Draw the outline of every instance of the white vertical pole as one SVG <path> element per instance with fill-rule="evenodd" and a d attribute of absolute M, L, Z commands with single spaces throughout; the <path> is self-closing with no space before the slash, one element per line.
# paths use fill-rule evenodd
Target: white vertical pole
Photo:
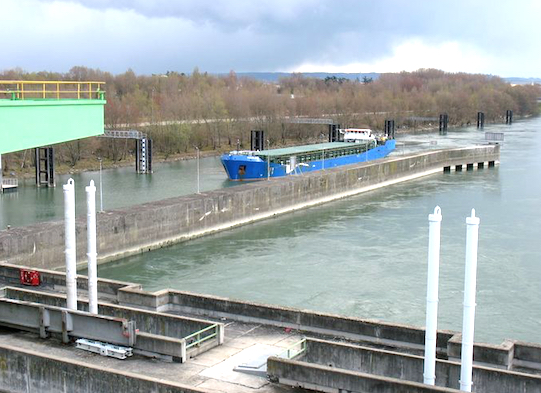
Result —
<path fill-rule="evenodd" d="M 460 390 L 470 392 L 472 388 L 472 374 L 475 312 L 476 300 L 476 285 L 477 263 L 478 237 L 478 232 L 480 220 L 475 214 L 475 209 L 472 209 L 471 216 L 466 218 L 467 230 L 466 249 L 464 299 L 463 324 L 462 337 L 461 362 Z"/>
<path fill-rule="evenodd" d="M 75 219 L 75 200 L 74 181 L 70 178 L 67 183 L 68 184 L 63 185 L 64 201 L 65 231 L 65 248 L 66 270 L 67 309 L 77 310 L 77 284 L 76 280 L 77 276 L 76 269 L 76 242 Z"/>
<path fill-rule="evenodd" d="M 98 314 L 97 283 L 97 264 L 96 217 L 96 207 L 95 198 L 96 188 L 93 180 L 91 180 L 90 185 L 85 188 L 87 199 L 87 243 L 88 273 L 88 287 L 89 309 L 89 313 Z"/>
<path fill-rule="evenodd" d="M 430 385 L 435 385 L 436 344 L 437 334 L 438 295 L 439 275 L 440 241 L 440 233 L 442 217 L 440 207 L 436 206 L 434 213 L 428 216 L 429 222 L 429 236 L 428 259 L 427 290 L 426 319 L 425 344 L 424 367 L 424 383 Z"/>

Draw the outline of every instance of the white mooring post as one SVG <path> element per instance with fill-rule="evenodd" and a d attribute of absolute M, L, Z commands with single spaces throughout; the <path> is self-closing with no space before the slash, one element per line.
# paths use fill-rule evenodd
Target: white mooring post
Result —
<path fill-rule="evenodd" d="M 424 383 L 430 385 L 435 385 L 436 342 L 437 336 L 438 293 L 439 279 L 440 240 L 440 233 L 442 217 L 440 207 L 436 206 L 434 213 L 428 216 L 429 224 L 428 270 L 427 279 L 427 293 L 426 316 L 425 346 L 424 363 Z"/>
<path fill-rule="evenodd" d="M 472 374 L 473 354 L 474 332 L 474 324 L 476 300 L 476 285 L 477 263 L 478 239 L 478 232 L 480 220 L 475 214 L 475 209 L 472 209 L 471 216 L 466 218 L 467 230 L 465 266 L 464 306 L 463 317 L 462 344 L 461 355 L 460 390 L 470 392 L 472 388 Z"/>
<path fill-rule="evenodd" d="M 96 205 L 95 200 L 96 188 L 93 180 L 91 180 L 90 185 L 85 188 L 87 199 L 87 247 L 88 269 L 88 287 L 89 309 L 89 313 L 98 314 L 97 283 L 97 268 L 96 223 Z"/>
<path fill-rule="evenodd" d="M 75 219 L 75 198 L 74 181 L 70 178 L 67 183 L 68 184 L 63 185 L 64 201 L 65 233 L 65 248 L 66 270 L 66 279 L 67 307 L 68 309 L 77 310 L 77 306 L 76 257 L 76 242 Z"/>

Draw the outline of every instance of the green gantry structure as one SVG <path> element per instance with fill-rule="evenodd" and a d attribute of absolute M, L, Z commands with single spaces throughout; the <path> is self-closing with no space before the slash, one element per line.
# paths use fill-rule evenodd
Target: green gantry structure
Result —
<path fill-rule="evenodd" d="M 0 155 L 6 153 L 44 146 L 104 134 L 104 116 L 105 94 L 102 88 L 105 82 L 37 81 L 0 81 Z"/>

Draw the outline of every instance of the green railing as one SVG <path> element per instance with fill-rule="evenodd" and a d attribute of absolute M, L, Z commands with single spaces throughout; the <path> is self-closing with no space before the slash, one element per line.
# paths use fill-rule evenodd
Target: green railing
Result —
<path fill-rule="evenodd" d="M 101 90 L 105 82 L 81 81 L 22 81 L 0 80 L 0 98 L 8 98 L 12 100 L 39 99 L 98 99 L 102 100 L 105 99 L 105 91 Z"/>
<path fill-rule="evenodd" d="M 306 341 L 306 337 L 287 348 L 285 351 L 278 355 L 278 357 L 289 359 L 291 359 L 305 352 L 307 348 Z"/>
<path fill-rule="evenodd" d="M 196 339 L 185 346 L 187 350 L 192 347 L 199 346 L 204 342 L 213 338 L 217 337 L 219 333 L 219 324 L 214 324 L 183 338 L 188 342 L 188 341 L 194 338 Z M 203 334 L 214 329 L 214 332 L 203 336 Z"/>

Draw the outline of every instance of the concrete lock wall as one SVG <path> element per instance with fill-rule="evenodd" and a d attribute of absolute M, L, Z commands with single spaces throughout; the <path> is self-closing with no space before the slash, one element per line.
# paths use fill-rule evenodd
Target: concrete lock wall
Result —
<path fill-rule="evenodd" d="M 103 393 L 133 392 L 174 393 L 206 393 L 206 391 L 176 383 L 167 383 L 162 380 L 128 372 L 122 372 L 104 368 L 99 366 L 85 364 L 74 360 L 66 361 L 58 357 L 4 345 L 0 349 L 0 390 L 14 392 L 54 392 Z"/>
<path fill-rule="evenodd" d="M 412 326 L 336 315 L 243 301 L 208 295 L 203 295 L 186 292 L 169 290 L 169 310 L 211 316 L 217 318 L 223 317 L 250 322 L 269 324 L 297 329 L 317 334 L 338 335 L 358 341 L 365 341 L 402 348 L 422 353 L 424 346 L 424 329 Z M 442 353 L 446 351 L 447 343 L 456 333 L 442 330 L 438 334 L 438 345 Z M 119 290 L 119 304 L 126 304 L 125 290 Z M 138 300 L 132 290 L 130 293 L 129 304 L 137 304 Z"/>
<path fill-rule="evenodd" d="M 307 339 L 305 355 L 294 360 L 302 362 L 327 366 L 336 368 L 423 383 L 424 357 L 383 350 L 361 347 L 355 345 L 312 339 Z M 541 376 L 479 366 L 476 364 L 473 369 L 473 391 L 480 393 L 490 393 L 499 391 L 510 392 L 537 393 L 541 392 Z M 436 365 L 436 386 L 459 389 L 460 367 L 460 361 L 453 362 L 438 359 Z"/>
<path fill-rule="evenodd" d="M 140 331 L 152 334 L 172 337 L 177 338 L 182 338 L 208 327 L 216 323 L 208 320 L 199 319 L 141 310 L 136 308 L 126 307 L 100 302 L 99 307 L 100 315 L 122 318 L 136 322 L 136 326 Z M 33 291 L 10 287 L 4 287 L 4 297 L 10 299 L 26 301 L 60 307 L 66 307 L 66 296 Z M 88 311 L 88 301 L 79 299 L 78 302 L 78 310 L 83 311 Z"/>
<path fill-rule="evenodd" d="M 446 167 L 499 160 L 499 145 L 489 145 L 468 148 L 432 151 L 311 173 L 303 176 L 294 176 L 247 184 L 235 187 L 148 203 L 98 214 L 98 249 L 100 262 L 166 245 L 186 239 L 331 200 L 362 192 L 374 188 L 437 172 Z M 61 220 L 0 231 L 0 259 L 12 263 L 44 268 L 58 268 L 64 265 L 64 225 Z M 76 224 L 78 261 L 86 261 L 86 217 L 79 217 Z"/>
<path fill-rule="evenodd" d="M 271 381 L 321 392 L 367 392 L 390 393 L 422 393 L 437 392 L 458 393 L 459 391 L 455 389 L 434 386 L 382 376 L 372 375 L 354 371 L 342 370 L 327 366 L 312 364 L 274 357 L 267 359 L 267 372 Z"/>

